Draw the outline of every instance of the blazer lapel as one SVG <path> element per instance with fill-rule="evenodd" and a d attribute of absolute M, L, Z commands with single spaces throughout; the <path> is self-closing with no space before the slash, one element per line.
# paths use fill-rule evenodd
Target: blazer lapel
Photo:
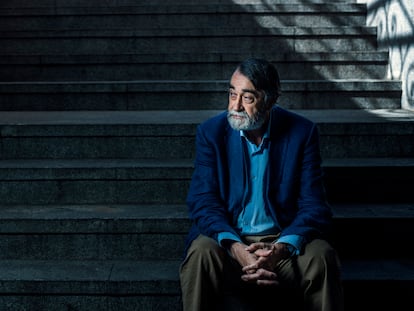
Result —
<path fill-rule="evenodd" d="M 229 183 L 230 205 L 237 207 L 241 207 L 241 203 L 244 195 L 245 189 L 244 155 L 242 143 L 239 131 L 235 131 L 230 127 L 228 127 L 227 132 L 226 148 L 228 159 L 227 157 L 229 172 L 229 177 L 230 185 Z"/>
<path fill-rule="evenodd" d="M 280 112 L 278 108 L 274 108 L 272 112 L 272 116 L 270 134 L 269 159 L 268 176 L 268 180 L 278 184 L 280 183 L 282 176 L 284 167 L 284 163 L 286 158 L 286 152 L 288 144 L 289 143 L 286 135 L 282 135 L 285 125 L 284 126 L 285 121 L 281 115 L 280 117 Z"/>

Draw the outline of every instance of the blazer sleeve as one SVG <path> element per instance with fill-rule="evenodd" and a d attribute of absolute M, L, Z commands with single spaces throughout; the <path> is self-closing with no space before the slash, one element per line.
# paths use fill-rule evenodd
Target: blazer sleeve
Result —
<path fill-rule="evenodd" d="M 192 179 L 187 197 L 187 202 L 190 218 L 198 229 L 199 233 L 210 237 L 217 240 L 217 235 L 221 232 L 229 232 L 238 235 L 231 226 L 229 213 L 225 201 L 228 186 L 226 184 L 227 174 L 225 155 L 223 144 L 223 138 L 224 134 L 214 127 L 203 124 L 197 127 L 196 140 L 196 154 Z"/>
<path fill-rule="evenodd" d="M 308 132 L 308 136 L 305 137 L 304 144 L 296 148 L 296 151 L 289 150 L 292 155 L 286 164 L 290 172 L 295 172 L 288 183 L 289 187 L 285 188 L 285 193 L 290 193 L 295 208 L 286 207 L 286 210 L 296 210 L 287 227 L 283 229 L 282 235 L 301 235 L 307 242 L 313 238 L 324 236 L 328 233 L 331 225 L 331 219 L 332 215 L 330 206 L 327 201 L 323 181 L 323 171 L 321 165 L 321 161 L 319 141 L 319 131 L 314 123 Z"/>

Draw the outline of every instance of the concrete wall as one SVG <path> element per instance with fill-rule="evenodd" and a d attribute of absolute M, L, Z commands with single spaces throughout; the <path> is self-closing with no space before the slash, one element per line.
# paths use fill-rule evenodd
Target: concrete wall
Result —
<path fill-rule="evenodd" d="M 367 24 L 370 26 L 378 26 L 378 38 L 380 46 L 388 48 L 390 56 L 390 62 L 388 78 L 402 81 L 402 87 L 403 91 L 402 98 L 402 108 L 414 110 L 414 0 L 357 0 L 357 2 L 366 3 L 368 8 L 368 13 Z"/>

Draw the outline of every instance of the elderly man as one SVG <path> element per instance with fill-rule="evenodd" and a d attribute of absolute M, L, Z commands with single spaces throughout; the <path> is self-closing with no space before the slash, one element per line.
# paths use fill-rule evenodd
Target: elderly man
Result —
<path fill-rule="evenodd" d="M 280 300 L 273 299 L 272 292 L 276 294 L 282 289 L 288 288 L 299 292 L 305 310 L 343 310 L 343 299 L 339 260 L 336 252 L 326 240 L 331 223 L 331 210 L 326 200 L 323 185 L 318 131 L 316 125 L 308 119 L 277 106 L 277 100 L 281 93 L 279 76 L 275 67 L 266 60 L 250 58 L 238 65 L 230 79 L 228 110 L 202 123 L 197 130 L 195 167 L 187 199 L 190 218 L 193 224 L 188 236 L 184 259 L 180 268 L 180 278 L 184 311 L 216 310 L 225 293 L 240 291 L 242 297 L 267 301 L 270 310 L 279 310 Z M 282 303 L 294 305 L 295 300 Z M 261 292 L 268 296 L 259 297 Z"/>

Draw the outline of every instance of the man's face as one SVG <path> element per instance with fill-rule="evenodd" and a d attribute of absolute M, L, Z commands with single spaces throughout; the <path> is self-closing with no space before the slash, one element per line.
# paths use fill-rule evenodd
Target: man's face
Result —
<path fill-rule="evenodd" d="M 249 79 L 238 71 L 235 71 L 230 80 L 229 93 L 228 116 L 228 121 L 232 128 L 236 130 L 246 130 L 246 131 L 258 129 L 267 121 L 268 111 L 264 102 L 264 93 L 256 89 Z"/>

